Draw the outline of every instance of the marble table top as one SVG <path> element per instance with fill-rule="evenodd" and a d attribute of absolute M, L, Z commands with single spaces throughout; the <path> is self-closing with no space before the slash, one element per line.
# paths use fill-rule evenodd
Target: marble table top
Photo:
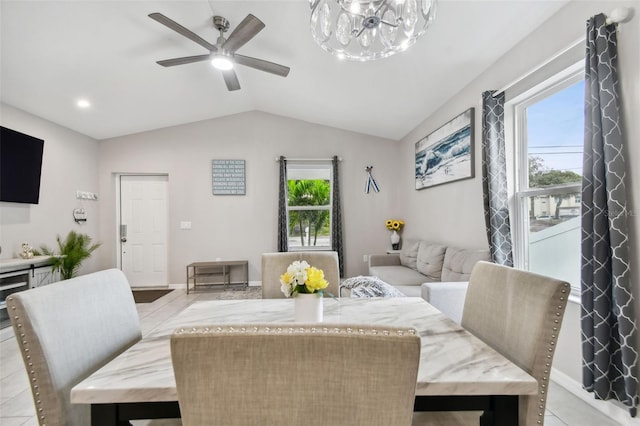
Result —
<path fill-rule="evenodd" d="M 397 298 L 349 299 L 324 299 L 324 324 L 361 324 L 387 326 L 414 327 L 421 337 L 422 345 L 416 391 L 416 395 L 520 395 L 537 393 L 537 381 L 420 298 Z M 72 403 L 101 403 L 178 401 L 170 354 L 169 336 L 177 328 L 199 325 L 260 323 L 280 323 L 293 324 L 293 299 L 260 299 L 256 300 L 221 300 L 196 302 L 174 317 L 156 328 L 142 340 L 72 389 L 71 398 Z"/>

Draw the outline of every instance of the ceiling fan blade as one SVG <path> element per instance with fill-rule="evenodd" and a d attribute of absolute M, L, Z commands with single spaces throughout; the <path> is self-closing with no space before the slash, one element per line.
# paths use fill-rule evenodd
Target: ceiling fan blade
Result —
<path fill-rule="evenodd" d="M 285 77 L 289 74 L 290 68 L 288 67 L 271 62 L 255 58 L 237 54 L 234 54 L 234 61 L 238 64 L 246 66 L 274 74 L 280 76 Z"/>
<path fill-rule="evenodd" d="M 174 21 L 160 13 L 152 13 L 147 16 L 156 21 L 177 32 L 187 38 L 195 42 L 210 51 L 216 52 L 217 50 L 216 46 L 211 44 L 196 34 Z"/>
<path fill-rule="evenodd" d="M 222 74 L 225 82 L 229 91 L 233 91 L 241 89 L 240 88 L 239 82 L 236 74 L 234 70 L 232 69 L 230 70 L 222 71 Z"/>
<path fill-rule="evenodd" d="M 165 60 L 157 61 L 157 65 L 158 64 L 165 67 L 169 67 L 173 66 L 180 65 L 209 60 L 212 56 L 209 54 L 203 54 L 205 55 L 200 55 L 184 57 Z"/>
<path fill-rule="evenodd" d="M 231 53 L 234 52 L 245 44 L 264 28 L 265 24 L 253 15 L 249 14 L 233 31 L 229 36 L 223 46 L 224 49 Z"/>

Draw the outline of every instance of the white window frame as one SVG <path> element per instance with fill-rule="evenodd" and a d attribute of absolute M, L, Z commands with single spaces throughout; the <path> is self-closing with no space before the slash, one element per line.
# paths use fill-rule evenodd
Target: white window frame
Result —
<path fill-rule="evenodd" d="M 571 192 L 581 192 L 581 183 L 557 185 L 543 188 L 528 188 L 529 175 L 526 109 L 530 106 L 584 79 L 584 62 L 581 61 L 558 73 L 506 103 L 512 109 L 514 142 L 513 168 L 514 180 L 513 197 L 511 201 L 512 211 L 512 231 L 514 239 L 513 249 L 514 259 L 514 266 L 520 269 L 529 270 L 529 207 L 527 201 L 531 196 L 549 196 Z M 571 295 L 578 298 L 581 291 L 579 282 L 571 282 Z"/>
<path fill-rule="evenodd" d="M 327 168 L 329 173 L 330 199 L 328 206 L 289 206 L 288 201 L 288 192 L 287 195 L 287 203 L 286 207 L 287 221 L 287 239 L 290 239 L 288 226 L 289 222 L 289 211 L 296 211 L 325 210 L 329 212 L 329 234 L 330 238 L 329 245 L 325 246 L 300 246 L 288 247 L 288 252 L 305 251 L 331 251 L 333 250 L 331 242 L 333 234 L 332 220 L 333 208 L 333 190 L 334 186 L 333 181 L 333 169 L 331 160 L 287 160 L 287 189 L 288 187 L 288 181 L 291 180 L 289 174 L 289 167 L 295 168 L 296 166 L 300 168 L 307 167 L 318 166 L 318 168 Z"/>

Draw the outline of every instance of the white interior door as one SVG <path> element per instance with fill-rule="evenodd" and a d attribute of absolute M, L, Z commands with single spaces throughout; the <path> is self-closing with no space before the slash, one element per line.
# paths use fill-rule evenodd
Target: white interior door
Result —
<path fill-rule="evenodd" d="M 167 204 L 168 176 L 120 176 L 120 239 L 121 267 L 132 287 L 157 286 L 166 286 L 168 282 L 167 265 L 168 209 Z"/>

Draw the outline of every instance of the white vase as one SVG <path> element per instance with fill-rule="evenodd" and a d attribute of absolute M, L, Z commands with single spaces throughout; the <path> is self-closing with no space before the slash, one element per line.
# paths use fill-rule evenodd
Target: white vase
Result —
<path fill-rule="evenodd" d="M 302 323 L 311 323 L 322 322 L 323 318 L 323 302 L 322 293 L 315 293 L 309 294 L 301 293 L 297 293 L 294 298 L 294 316 L 295 322 Z"/>
<path fill-rule="evenodd" d="M 391 235 L 391 239 L 392 249 L 394 250 L 398 250 L 399 248 L 400 237 L 396 230 L 393 230 L 392 234 Z"/>

